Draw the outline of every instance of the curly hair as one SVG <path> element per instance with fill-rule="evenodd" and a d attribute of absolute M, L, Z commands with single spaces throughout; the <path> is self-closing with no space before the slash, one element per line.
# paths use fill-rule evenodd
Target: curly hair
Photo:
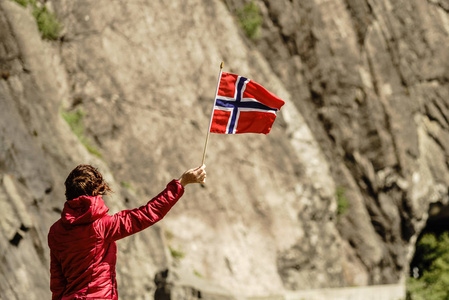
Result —
<path fill-rule="evenodd" d="M 104 181 L 103 177 L 97 168 L 90 165 L 81 164 L 71 171 L 66 180 L 65 183 L 66 190 L 65 194 L 67 200 L 71 200 L 83 195 L 91 196 L 104 195 L 112 191 L 108 184 Z"/>

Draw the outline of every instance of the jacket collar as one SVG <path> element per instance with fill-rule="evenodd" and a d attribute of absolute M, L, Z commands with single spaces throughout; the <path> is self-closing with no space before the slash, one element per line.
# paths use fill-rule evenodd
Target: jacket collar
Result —
<path fill-rule="evenodd" d="M 101 196 L 81 196 L 79 197 L 65 202 L 63 212 L 62 210 L 61 219 L 64 224 L 71 225 L 78 225 L 91 223 L 97 219 L 105 215 L 109 210 L 109 209 L 105 204 Z"/>

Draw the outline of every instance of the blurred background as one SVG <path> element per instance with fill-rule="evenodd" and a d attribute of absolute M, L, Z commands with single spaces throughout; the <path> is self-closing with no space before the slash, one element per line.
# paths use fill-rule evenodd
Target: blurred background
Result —
<path fill-rule="evenodd" d="M 80 163 L 94 164 L 104 174 L 115 192 L 104 199 L 112 212 L 140 206 L 159 193 L 172 178 L 177 178 L 187 169 L 200 166 L 220 62 L 224 60 L 224 71 L 249 77 L 286 101 L 269 135 L 211 135 L 206 159 L 208 184 L 188 186 L 185 195 L 161 222 L 141 233 L 118 242 L 117 280 L 120 299 L 436 299 L 447 299 L 449 279 L 448 191 L 449 175 L 449 6 L 448 0 L 185 0 L 181 1 L 119 0 L 0 0 L 0 299 L 50 299 L 47 235 L 50 226 L 59 218 L 65 200 L 63 182 L 71 170 Z"/>

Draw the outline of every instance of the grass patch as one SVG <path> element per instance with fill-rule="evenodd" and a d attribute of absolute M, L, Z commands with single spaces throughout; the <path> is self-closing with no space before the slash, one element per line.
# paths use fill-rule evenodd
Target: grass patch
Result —
<path fill-rule="evenodd" d="M 52 40 L 56 40 L 58 39 L 63 28 L 62 24 L 58 20 L 54 14 L 47 10 L 46 6 L 39 7 L 35 6 L 33 9 L 33 15 L 35 18 L 39 29 L 44 39 Z"/>
<path fill-rule="evenodd" d="M 81 109 L 78 109 L 74 111 L 61 112 L 61 115 L 71 128 L 72 132 L 76 135 L 79 140 L 85 147 L 90 153 L 102 159 L 102 155 L 98 149 L 94 146 L 91 143 L 84 134 L 84 126 L 82 120 L 85 115 Z"/>
<path fill-rule="evenodd" d="M 237 15 L 240 25 L 244 31 L 247 36 L 248 37 L 253 40 L 257 40 L 260 36 L 260 29 L 263 22 L 263 18 L 261 14 L 258 6 L 252 1 L 244 5 L 242 9 L 237 10 Z"/>
<path fill-rule="evenodd" d="M 67 122 L 71 129 L 74 134 L 78 137 L 82 136 L 84 132 L 84 128 L 83 126 L 82 119 L 85 115 L 83 111 L 80 109 L 76 109 L 78 110 L 72 111 L 62 112 L 62 116 L 66 122 Z"/>
<path fill-rule="evenodd" d="M 82 143 L 90 153 L 100 158 L 102 158 L 103 157 L 101 153 L 98 149 L 85 139 L 81 140 Z"/>
<path fill-rule="evenodd" d="M 127 181 L 122 181 L 121 180 L 120 185 L 123 187 L 129 190 L 134 190 L 134 189 L 131 183 Z"/>
<path fill-rule="evenodd" d="M 28 3 L 28 0 L 12 0 L 15 2 L 24 7 L 27 7 Z"/>
<path fill-rule="evenodd" d="M 199 278 L 204 278 L 204 277 L 199 271 L 195 270 L 193 272 L 195 276 L 197 276 Z"/>
<path fill-rule="evenodd" d="M 28 7 L 29 4 L 32 9 L 32 13 L 37 23 L 38 28 L 41 33 L 42 38 L 50 40 L 57 40 L 60 36 L 60 34 L 63 28 L 62 24 L 60 23 L 55 14 L 49 11 L 47 7 L 43 4 L 35 0 L 12 0 L 15 2 L 24 7 Z"/>
<path fill-rule="evenodd" d="M 169 241 L 173 239 L 174 237 L 173 231 L 172 233 L 170 230 L 166 230 L 164 233 L 167 240 L 169 240 Z"/>
<path fill-rule="evenodd" d="M 337 204 L 337 216 L 343 216 L 347 214 L 349 207 L 349 202 L 347 198 L 346 197 L 346 189 L 343 187 L 339 186 L 336 190 Z"/>
<path fill-rule="evenodd" d="M 174 249 L 173 247 L 169 246 L 170 253 L 173 258 L 177 259 L 181 259 L 185 257 L 185 253 L 181 250 Z"/>

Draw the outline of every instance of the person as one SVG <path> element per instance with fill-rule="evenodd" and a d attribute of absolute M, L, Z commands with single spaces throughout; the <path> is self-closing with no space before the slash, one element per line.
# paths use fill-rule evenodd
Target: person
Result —
<path fill-rule="evenodd" d="M 186 185 L 193 183 L 205 183 L 206 173 L 204 165 L 200 167 L 186 171 L 179 179 L 173 179 L 160 194 L 150 200 L 147 204 L 135 209 L 121 211 L 113 215 L 108 214 L 109 209 L 101 197 L 112 191 L 101 174 L 94 166 L 82 164 L 72 170 L 65 181 L 66 193 L 66 200 L 60 219 L 51 226 L 48 235 L 48 243 L 50 250 L 50 287 L 53 300 L 58 299 L 66 300 L 77 299 L 118 299 L 115 265 L 116 267 L 117 250 L 116 241 L 141 231 L 161 220 L 183 195 Z"/>

